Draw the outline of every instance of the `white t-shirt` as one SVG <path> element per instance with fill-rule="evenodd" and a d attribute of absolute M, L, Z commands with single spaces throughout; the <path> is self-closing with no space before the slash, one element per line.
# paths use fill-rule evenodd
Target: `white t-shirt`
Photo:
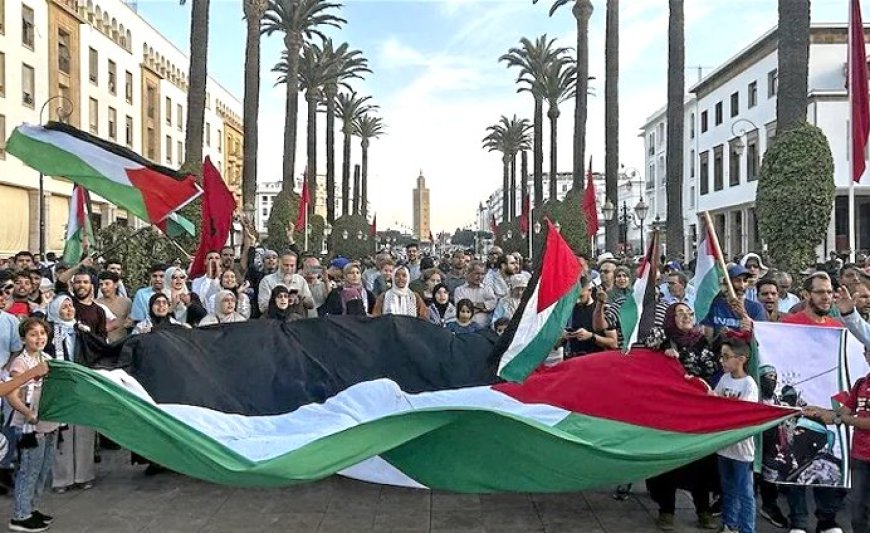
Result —
<path fill-rule="evenodd" d="M 715 388 L 716 395 L 727 398 L 751 402 L 759 402 L 759 393 L 758 388 L 751 376 L 747 376 L 740 378 L 734 378 L 729 374 L 725 373 L 722 377 Z M 718 451 L 717 454 L 730 459 L 746 462 L 754 461 L 755 447 L 754 437 L 750 437 Z"/>

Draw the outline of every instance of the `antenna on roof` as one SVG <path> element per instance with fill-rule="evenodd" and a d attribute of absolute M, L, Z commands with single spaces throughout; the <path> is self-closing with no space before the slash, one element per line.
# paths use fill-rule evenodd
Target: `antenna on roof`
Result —
<path fill-rule="evenodd" d="M 703 71 L 706 70 L 711 70 L 715 68 L 715 67 L 699 65 L 694 65 L 696 66 L 687 66 L 687 69 L 692 68 L 696 69 L 697 73 L 697 81 L 699 82 L 702 80 L 703 76 Z"/>

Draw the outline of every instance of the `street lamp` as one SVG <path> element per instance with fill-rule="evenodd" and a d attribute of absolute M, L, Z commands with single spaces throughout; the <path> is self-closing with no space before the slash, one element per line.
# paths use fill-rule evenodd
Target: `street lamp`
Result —
<path fill-rule="evenodd" d="M 347 240 L 349 235 L 348 231 L 346 229 L 342 231 L 342 238 L 345 240 Z"/>
<path fill-rule="evenodd" d="M 60 104 L 56 111 L 59 121 L 65 123 L 74 111 L 73 102 L 68 98 L 62 95 L 56 95 L 49 98 L 42 104 L 39 114 L 39 120 L 40 126 L 43 122 L 43 114 L 49 103 L 57 100 Z M 44 183 L 44 176 L 40 171 L 39 176 L 39 252 L 42 260 L 45 260 L 45 249 L 46 245 L 45 230 L 45 206 Z M 90 206 L 86 206 L 86 210 L 90 211 Z"/>
<path fill-rule="evenodd" d="M 639 219 L 640 223 L 640 245 L 642 253 L 645 249 L 644 240 L 644 221 L 648 213 L 649 208 L 642 196 L 641 198 L 634 208 L 635 215 Z"/>
<path fill-rule="evenodd" d="M 737 138 L 737 140 L 734 145 L 734 149 L 738 157 L 742 157 L 745 150 L 745 144 L 741 138 L 749 131 L 758 129 L 758 126 L 750 120 L 745 118 L 741 118 L 732 123 L 731 127 L 732 135 Z"/>
<path fill-rule="evenodd" d="M 330 234 L 331 236 L 332 226 L 327 222 L 324 227 L 324 237 L 321 255 L 326 256 L 328 253 L 328 245 Z"/>
<path fill-rule="evenodd" d="M 631 220 L 631 216 L 626 202 L 624 201 L 618 211 L 610 199 L 607 199 L 602 209 L 602 213 L 605 221 L 608 222 L 614 220 L 615 215 L 622 232 L 623 253 L 627 253 L 629 247 L 628 244 L 628 226 Z M 644 210 L 644 216 L 646 213 Z"/>

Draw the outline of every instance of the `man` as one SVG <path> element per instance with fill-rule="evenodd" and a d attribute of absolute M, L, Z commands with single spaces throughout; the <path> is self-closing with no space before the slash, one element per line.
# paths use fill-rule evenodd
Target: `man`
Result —
<path fill-rule="evenodd" d="M 682 303 L 686 305 L 694 311 L 695 294 L 694 289 L 690 294 L 688 290 L 688 278 L 681 270 L 670 270 L 667 274 L 667 293 L 663 296 L 662 301 L 668 305 L 672 305 L 676 303 Z"/>
<path fill-rule="evenodd" d="M 42 284 L 43 277 L 39 270 L 33 269 L 28 271 L 28 274 L 31 280 L 31 284 L 32 288 L 29 298 L 31 302 L 39 303 L 40 297 L 40 288 Z"/>
<path fill-rule="evenodd" d="M 841 284 L 846 286 L 850 293 L 854 294 L 858 285 L 867 279 L 866 274 L 862 271 L 858 265 L 850 263 L 842 267 L 839 272 L 839 280 Z"/>
<path fill-rule="evenodd" d="M 123 269 L 119 260 L 115 259 L 108 259 L 105 264 L 105 271 L 111 272 L 117 275 L 119 279 L 117 286 L 117 294 L 122 297 L 129 299 L 126 288 L 123 281 Z"/>
<path fill-rule="evenodd" d="M 19 270 L 15 275 L 13 279 L 14 284 L 12 296 L 13 296 L 13 303 L 6 311 L 20 319 L 24 318 L 30 315 L 36 308 L 35 304 L 30 299 L 30 295 L 32 291 L 32 283 L 29 274 L 26 270 Z"/>
<path fill-rule="evenodd" d="M 758 301 L 763 307 L 766 314 L 766 320 L 773 322 L 780 322 L 785 315 L 786 317 L 786 312 L 781 312 L 779 306 L 781 299 L 779 296 L 779 287 L 776 280 L 766 276 L 757 282 L 756 287 L 758 294 Z"/>
<path fill-rule="evenodd" d="M 154 264 L 149 270 L 149 286 L 140 288 L 135 295 L 130 316 L 133 325 L 149 317 L 149 301 L 155 292 L 162 291 L 164 287 L 165 278 L 165 266 L 161 264 Z"/>
<path fill-rule="evenodd" d="M 15 269 L 19 271 L 26 270 L 31 270 L 36 266 L 33 254 L 28 251 L 21 251 L 14 255 L 14 263 Z"/>
<path fill-rule="evenodd" d="M 457 287 L 454 293 L 454 301 L 458 302 L 463 299 L 467 299 L 471 301 L 474 307 L 474 313 L 472 320 L 483 328 L 488 328 L 490 324 L 492 314 L 498 301 L 491 287 L 483 285 L 483 281 L 485 270 L 485 266 L 483 262 L 474 260 L 468 265 L 465 284 Z"/>
<path fill-rule="evenodd" d="M 419 251 L 419 245 L 416 243 L 410 243 L 406 245 L 407 262 L 405 266 L 408 268 L 410 276 L 408 280 L 413 281 L 419 278 L 421 274 L 420 258 Z"/>
<path fill-rule="evenodd" d="M 241 276 L 241 272 L 235 262 L 235 249 L 231 246 L 224 246 L 220 252 L 220 271 L 229 270 L 233 270 L 236 274 L 236 279 L 239 280 L 245 279 Z"/>
<path fill-rule="evenodd" d="M 763 307 L 758 302 L 747 300 L 745 295 L 750 275 L 746 268 L 738 264 L 733 264 L 728 267 L 727 274 L 730 280 L 737 298 L 737 302 L 729 302 L 730 297 L 725 282 L 721 291 L 712 301 L 707 315 L 699 323 L 704 326 L 708 338 L 712 338 L 716 334 L 723 330 L 740 331 L 743 336 L 751 336 L 752 326 L 752 320 L 764 321 L 766 317 Z M 741 302 L 748 316 L 742 316 L 733 308 L 740 305 Z"/>
<path fill-rule="evenodd" d="M 870 320 L 870 289 L 867 282 L 858 285 L 855 289 L 854 296 L 856 312 L 860 315 L 862 319 L 866 321 Z"/>
<path fill-rule="evenodd" d="M 89 327 L 91 332 L 98 337 L 104 340 L 108 338 L 107 315 L 103 307 L 94 301 L 94 288 L 91 279 L 91 274 L 86 271 L 79 271 L 74 274 L 72 281 L 73 304 L 76 312 L 76 321 Z"/>
<path fill-rule="evenodd" d="M 601 330 L 594 327 L 595 315 L 600 313 L 599 322 L 604 322 L 603 313 L 605 299 L 592 298 L 596 290 L 587 276 L 580 276 L 580 292 L 567 327 L 561 339 L 567 342 L 565 354 L 565 359 L 576 357 L 606 350 L 618 348 L 618 339 L 616 329 L 610 328 Z"/>
<path fill-rule="evenodd" d="M 455 292 L 456 288 L 457 288 L 465 283 L 465 255 L 463 251 L 458 250 L 453 252 L 450 263 L 450 269 L 447 273 L 444 281 L 452 296 Z M 454 297 L 454 302 L 457 301 Z"/>
<path fill-rule="evenodd" d="M 510 290 L 508 281 L 512 276 L 520 271 L 517 259 L 511 254 L 501 254 L 496 260 L 496 269 L 488 271 L 484 279 L 484 285 L 490 286 L 498 299 L 507 296 Z"/>
<path fill-rule="evenodd" d="M 326 300 L 326 298 L 333 287 L 329 282 L 323 280 L 323 269 L 318 258 L 311 256 L 303 258 L 303 276 L 307 284 L 313 300 L 313 307 L 308 310 L 308 318 L 317 318 L 319 310 Z"/>
<path fill-rule="evenodd" d="M 381 274 L 381 268 L 383 263 L 388 260 L 392 260 L 391 255 L 387 252 L 381 252 L 375 256 L 373 262 L 364 260 L 363 263 L 365 264 L 366 268 L 362 275 L 362 278 L 366 289 L 370 291 L 374 291 L 375 282 Z"/>
<path fill-rule="evenodd" d="M 259 269 L 253 264 L 247 269 L 246 278 L 252 291 L 251 301 L 258 301 L 259 297 L 259 287 L 260 283 L 265 276 L 272 274 L 277 271 L 278 265 L 278 255 L 276 251 L 269 249 L 263 251 L 262 265 Z M 252 305 L 251 312 L 251 318 L 258 318 L 260 315 L 259 307 Z"/>
<path fill-rule="evenodd" d="M 205 274 L 193 280 L 192 285 L 192 289 L 199 297 L 201 302 L 207 302 L 220 291 L 220 279 L 222 271 L 222 254 L 215 250 L 207 251 L 205 262 Z"/>
<path fill-rule="evenodd" d="M 746 268 L 749 273 L 749 284 L 746 290 L 746 299 L 753 301 L 758 301 L 756 283 L 760 279 L 765 276 L 768 270 L 763 264 L 759 255 L 754 253 L 747 253 L 740 261 L 740 265 Z"/>
<path fill-rule="evenodd" d="M 484 283 L 492 276 L 498 273 L 498 259 L 503 253 L 502 248 L 494 244 L 489 250 L 487 254 L 486 266 L 487 270 Z M 442 271 L 446 271 L 450 269 L 442 268 Z"/>
<path fill-rule="evenodd" d="M 606 253 L 601 256 L 609 256 L 599 261 L 599 288 L 605 292 L 608 292 L 614 288 L 616 267 L 618 266 L 617 262 L 613 259 L 612 254 L 608 254 Z"/>
<path fill-rule="evenodd" d="M 279 285 L 287 287 L 291 294 L 298 294 L 302 301 L 305 308 L 310 309 L 314 308 L 314 302 L 307 283 L 303 277 L 296 273 L 298 257 L 295 252 L 288 250 L 281 253 L 279 260 L 279 268 L 277 272 L 264 277 L 260 283 L 258 294 L 258 306 L 262 314 L 266 312 L 273 288 Z"/>
<path fill-rule="evenodd" d="M 833 303 L 833 286 L 830 276 L 824 272 L 816 272 L 804 281 L 803 288 L 807 293 L 806 305 L 802 311 L 783 318 L 783 323 L 839 328 L 842 324 L 829 316 Z M 813 495 L 816 505 L 817 531 L 823 533 L 841 531 L 836 522 L 836 515 L 843 506 L 846 492 L 842 489 L 825 487 L 813 487 Z M 808 513 L 806 501 L 806 487 L 802 486 L 788 486 L 787 499 L 789 506 L 789 518 L 792 533 L 806 532 L 808 527 Z"/>
<path fill-rule="evenodd" d="M 792 307 L 800 303 L 800 298 L 791 292 L 793 283 L 793 279 L 791 275 L 786 272 L 778 271 L 774 275 L 774 280 L 777 282 L 779 299 L 778 306 L 778 311 L 781 313 L 788 313 Z"/>
<path fill-rule="evenodd" d="M 96 302 L 106 307 L 115 315 L 116 319 L 108 329 L 108 342 L 115 342 L 125 337 L 128 329 L 132 326 L 129 316 L 132 308 L 132 300 L 119 294 L 120 279 L 117 273 L 107 270 L 99 274 L 100 288 L 101 297 L 96 300 Z"/>
<path fill-rule="evenodd" d="M 374 279 L 372 293 L 377 297 L 384 293 L 392 287 L 393 273 L 396 265 L 394 260 L 390 257 L 384 257 L 379 264 L 379 275 Z"/>

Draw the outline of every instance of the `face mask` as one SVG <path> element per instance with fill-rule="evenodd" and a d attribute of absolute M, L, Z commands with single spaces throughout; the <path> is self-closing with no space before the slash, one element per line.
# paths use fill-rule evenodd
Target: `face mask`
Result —
<path fill-rule="evenodd" d="M 763 398 L 771 398 L 774 396 L 775 390 L 777 383 L 776 377 L 772 376 L 762 376 L 760 379 L 760 387 L 761 393 Z"/>

